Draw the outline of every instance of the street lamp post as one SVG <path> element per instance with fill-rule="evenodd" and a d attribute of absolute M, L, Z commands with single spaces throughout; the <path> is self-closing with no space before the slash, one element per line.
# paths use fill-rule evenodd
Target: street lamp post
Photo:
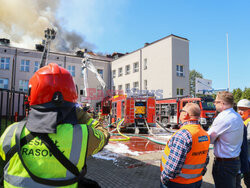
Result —
<path fill-rule="evenodd" d="M 226 33 L 227 41 L 227 59 L 228 73 L 228 91 L 230 91 L 230 77 L 229 64 L 229 54 L 228 41 L 228 33 Z"/>
<path fill-rule="evenodd" d="M 17 60 L 18 54 L 22 53 L 25 54 L 30 52 L 28 51 L 18 51 L 18 50 L 16 47 L 14 56 L 13 58 L 11 79 L 11 89 L 10 87 L 11 91 L 9 97 L 9 112 L 7 113 L 12 114 L 11 118 L 11 121 L 13 121 L 14 111 L 14 103 L 15 99 L 16 83 L 16 74 Z M 12 109 L 12 113 L 11 112 Z M 11 107 L 12 105 L 12 108 Z"/>

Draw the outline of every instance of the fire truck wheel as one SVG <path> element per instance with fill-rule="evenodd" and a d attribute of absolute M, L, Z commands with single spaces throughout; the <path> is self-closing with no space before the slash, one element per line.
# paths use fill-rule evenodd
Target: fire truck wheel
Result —
<path fill-rule="evenodd" d="M 166 126 L 168 122 L 168 118 L 163 118 L 161 122 Z"/>
<path fill-rule="evenodd" d="M 135 132 L 135 128 L 129 127 L 127 128 L 126 126 L 125 128 L 121 128 L 120 131 L 123 133 L 130 133 L 134 134 Z"/>
<path fill-rule="evenodd" d="M 146 128 L 139 128 L 139 134 L 148 134 L 148 129 Z"/>
<path fill-rule="evenodd" d="M 172 129 L 178 129 L 178 124 L 171 124 Z"/>
<path fill-rule="evenodd" d="M 169 128 L 171 127 L 171 124 L 167 124 L 166 127 Z"/>

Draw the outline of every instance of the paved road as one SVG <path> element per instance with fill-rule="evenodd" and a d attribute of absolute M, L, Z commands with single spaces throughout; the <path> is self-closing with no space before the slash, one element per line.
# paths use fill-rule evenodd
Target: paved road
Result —
<path fill-rule="evenodd" d="M 115 160 L 109 160 L 99 159 L 91 157 L 87 160 L 88 170 L 87 177 L 95 180 L 104 188 L 126 188 L 130 187 L 137 188 L 154 188 L 154 187 L 158 188 L 160 185 L 159 180 L 160 172 L 159 165 L 162 152 L 156 152 L 152 153 L 136 156 L 132 156 L 128 157 L 122 155 Z M 202 188 L 214 188 L 214 184 L 212 176 L 212 171 L 213 155 L 211 150 L 210 153 L 210 161 L 208 166 L 208 170 L 206 174 L 203 179 Z M 244 186 L 242 182 L 243 187 L 245 188 L 245 184 Z"/>

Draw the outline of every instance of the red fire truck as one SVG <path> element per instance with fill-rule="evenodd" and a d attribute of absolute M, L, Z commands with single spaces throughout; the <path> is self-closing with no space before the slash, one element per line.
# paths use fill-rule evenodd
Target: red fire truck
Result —
<path fill-rule="evenodd" d="M 167 126 L 167 127 L 178 128 L 180 111 L 185 105 L 187 103 L 192 103 L 190 102 L 197 103 L 200 107 L 201 111 L 200 122 L 204 129 L 207 130 L 212 123 L 216 115 L 216 111 L 215 107 L 213 103 L 214 99 L 210 97 L 192 98 L 186 97 L 182 97 L 184 98 L 175 98 L 161 99 L 156 101 L 156 114 L 157 120 Z"/>
<path fill-rule="evenodd" d="M 121 128 L 121 132 L 122 131 L 133 133 L 134 132 L 136 127 L 140 128 L 139 129 L 139 133 L 147 133 L 148 131 L 146 123 L 147 123 L 149 127 L 155 127 L 156 125 L 155 110 L 155 98 L 154 96 L 142 95 L 135 95 L 131 96 L 121 95 L 116 95 L 109 99 L 102 102 L 102 112 L 105 116 L 109 110 L 108 111 L 108 106 L 111 105 L 110 122 L 111 123 L 117 122 L 118 121 L 124 118 L 124 121 L 120 128 Z"/>

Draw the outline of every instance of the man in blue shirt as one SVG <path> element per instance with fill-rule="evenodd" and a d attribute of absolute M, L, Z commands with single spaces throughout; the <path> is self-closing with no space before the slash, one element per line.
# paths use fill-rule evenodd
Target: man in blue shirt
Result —
<path fill-rule="evenodd" d="M 216 188 L 221 188 L 219 187 L 228 188 L 232 188 L 236 187 L 236 177 L 240 169 L 240 162 L 239 158 L 243 137 L 244 124 L 240 115 L 234 111 L 233 107 L 234 99 L 232 93 L 227 91 L 223 91 L 218 93 L 214 102 L 216 107 L 216 109 L 219 113 L 208 132 L 209 136 L 210 134 L 211 143 L 214 143 L 214 153 L 215 157 L 213 165 L 213 170 L 212 172 Z"/>

